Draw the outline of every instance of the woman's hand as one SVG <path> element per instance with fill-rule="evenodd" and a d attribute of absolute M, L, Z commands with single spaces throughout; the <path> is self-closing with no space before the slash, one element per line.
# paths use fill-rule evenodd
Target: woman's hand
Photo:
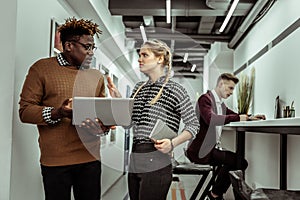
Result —
<path fill-rule="evenodd" d="M 113 82 L 109 76 L 107 76 L 107 82 L 108 82 L 107 86 L 109 90 L 110 96 L 114 98 L 120 98 L 122 97 L 120 93 Z"/>
<path fill-rule="evenodd" d="M 155 145 L 154 145 L 156 149 L 163 153 L 168 153 L 172 151 L 174 147 L 172 143 L 172 140 L 168 139 L 163 139 L 161 140 L 157 140 L 155 141 Z"/>

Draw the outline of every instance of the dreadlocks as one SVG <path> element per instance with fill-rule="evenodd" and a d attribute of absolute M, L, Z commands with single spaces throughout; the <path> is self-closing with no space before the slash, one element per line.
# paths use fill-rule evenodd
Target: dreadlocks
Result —
<path fill-rule="evenodd" d="M 98 28 L 99 25 L 95 23 L 94 24 L 91 20 L 87 20 L 81 19 L 77 20 L 74 16 L 73 18 L 69 18 L 65 20 L 67 21 L 57 29 L 60 33 L 60 38 L 62 42 L 63 46 L 64 45 L 66 41 L 73 40 L 78 40 L 80 36 L 85 35 L 89 35 L 93 36 L 96 34 L 98 38 L 100 33 L 101 35 L 102 31 Z"/>

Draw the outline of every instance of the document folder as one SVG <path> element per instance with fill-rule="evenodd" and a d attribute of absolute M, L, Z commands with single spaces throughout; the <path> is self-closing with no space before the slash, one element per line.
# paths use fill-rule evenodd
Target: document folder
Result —
<path fill-rule="evenodd" d="M 151 132 L 149 137 L 154 140 L 167 139 L 172 139 L 177 136 L 177 133 L 176 133 L 171 129 L 168 127 L 166 123 L 159 119 L 158 119 L 154 127 Z"/>

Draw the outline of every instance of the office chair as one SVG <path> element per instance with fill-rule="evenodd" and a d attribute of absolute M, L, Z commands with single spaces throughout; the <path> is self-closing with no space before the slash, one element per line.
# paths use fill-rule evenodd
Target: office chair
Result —
<path fill-rule="evenodd" d="M 176 175 L 201 175 L 201 177 L 199 181 L 190 198 L 190 200 L 195 200 L 209 175 L 211 172 L 211 176 L 204 190 L 201 195 L 199 200 L 204 200 L 208 193 L 216 178 L 217 173 L 220 169 L 220 167 L 215 166 L 205 165 L 190 163 L 182 163 L 174 162 L 172 163 L 173 167 L 173 174 Z M 173 177 L 173 181 L 179 181 L 179 177 Z"/>

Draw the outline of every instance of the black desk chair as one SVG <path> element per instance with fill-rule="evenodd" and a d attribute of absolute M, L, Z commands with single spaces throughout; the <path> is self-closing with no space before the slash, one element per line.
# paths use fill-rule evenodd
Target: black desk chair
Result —
<path fill-rule="evenodd" d="M 213 173 L 200 197 L 200 200 L 204 200 L 208 193 L 211 187 L 214 182 L 219 169 L 219 167 L 212 166 L 208 165 L 204 165 L 191 163 L 173 163 L 173 175 L 201 175 L 201 179 L 199 181 L 190 198 L 190 200 L 195 200 L 204 184 L 209 174 Z M 179 177 L 173 177 L 173 181 L 179 181 Z"/>

